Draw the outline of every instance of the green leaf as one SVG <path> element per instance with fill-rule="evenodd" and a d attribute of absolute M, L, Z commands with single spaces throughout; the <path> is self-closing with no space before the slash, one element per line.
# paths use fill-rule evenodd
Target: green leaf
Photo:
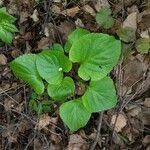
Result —
<path fill-rule="evenodd" d="M 34 54 L 26 54 L 24 55 L 19 57 L 14 60 L 10 63 L 10 67 L 15 75 L 19 78 L 23 80 L 29 84 L 35 91 L 38 94 L 42 94 L 44 91 L 44 85 L 41 78 L 38 73 L 37 71 L 35 61 L 36 63 L 36 55 Z"/>
<path fill-rule="evenodd" d="M 73 43 L 74 43 L 80 38 L 85 35 L 90 33 L 88 30 L 80 28 L 78 28 L 72 32 L 68 37 L 68 39 L 66 43 L 64 49 L 66 50 L 64 51 L 68 53 Z"/>
<path fill-rule="evenodd" d="M 98 24 L 106 29 L 108 29 L 112 27 L 114 23 L 114 20 L 111 15 L 111 9 L 107 7 L 103 7 L 103 9 L 102 7 L 98 13 L 97 13 L 96 17 L 96 21 Z"/>
<path fill-rule="evenodd" d="M 121 51 L 121 42 L 117 40 L 113 37 L 105 34 L 99 33 L 92 33 L 82 36 L 78 41 L 73 44 L 69 53 L 69 58 L 72 62 L 77 63 L 75 62 L 80 63 L 80 66 L 78 72 L 79 76 L 84 80 L 90 80 L 88 79 L 94 80 L 98 80 L 102 78 L 108 74 L 118 62 Z"/>
<path fill-rule="evenodd" d="M 36 62 L 37 69 L 41 77 L 46 80 L 49 84 L 60 84 L 63 78 L 63 72 L 68 72 L 70 71 L 72 67 L 72 63 L 69 60 L 62 52 L 63 51 L 54 51 L 46 50 L 38 54 Z"/>
<path fill-rule="evenodd" d="M 65 77 L 59 85 L 49 84 L 48 86 L 48 90 L 47 88 L 49 96 L 53 98 L 53 99 L 57 99 L 57 100 L 66 98 L 68 96 L 74 93 L 75 88 L 74 81 L 73 82 L 72 78 L 68 77 Z"/>
<path fill-rule="evenodd" d="M 62 52 L 64 51 L 62 46 L 58 43 L 54 43 L 50 49 L 53 50 L 63 51 Z"/>
<path fill-rule="evenodd" d="M 124 27 L 126 28 L 121 28 L 118 30 L 117 31 L 117 35 L 121 38 L 119 39 L 123 41 L 124 42 L 128 42 L 126 43 L 131 42 L 133 42 L 135 39 L 135 30 L 133 30 L 133 29 L 129 27 Z"/>
<path fill-rule="evenodd" d="M 73 100 L 63 103 L 60 107 L 60 116 L 64 123 L 68 126 L 71 131 L 76 131 L 80 128 L 84 127 L 87 123 L 90 118 L 91 114 L 84 106 L 81 99 L 75 99 L 77 100 Z"/>
<path fill-rule="evenodd" d="M 106 110 L 111 108 L 115 106 L 117 101 L 117 98 L 115 88 L 112 79 L 106 77 L 102 79 L 97 81 L 91 81 L 89 86 L 87 90 L 83 96 L 82 98 L 84 106 L 87 107 L 85 108 L 91 112 L 97 112 Z"/>
<path fill-rule="evenodd" d="M 8 44 L 9 44 L 11 43 L 13 38 L 13 34 L 14 32 L 18 32 L 18 30 L 14 24 L 13 26 L 14 21 L 16 20 L 13 16 L 9 15 L 6 11 L 6 8 L 4 7 L 2 8 L 0 8 L 0 39 L 4 42 Z"/>
<path fill-rule="evenodd" d="M 13 38 L 12 33 L 8 32 L 0 27 L 0 37 L 1 41 L 2 41 L 9 44 L 11 43 Z"/>
<path fill-rule="evenodd" d="M 150 39 L 145 38 L 141 38 L 137 40 L 136 43 L 136 47 L 137 51 L 143 54 L 148 53 L 150 50 Z"/>
<path fill-rule="evenodd" d="M 0 7 L 0 15 L 1 21 L 4 20 L 6 20 L 10 22 L 11 23 L 15 22 L 16 20 L 16 18 L 8 14 L 6 10 L 6 7 L 2 7 L 1 9 Z"/>
<path fill-rule="evenodd" d="M 15 25 L 9 23 L 9 21 L 1 21 L 1 26 L 8 32 L 18 32 L 18 30 Z"/>

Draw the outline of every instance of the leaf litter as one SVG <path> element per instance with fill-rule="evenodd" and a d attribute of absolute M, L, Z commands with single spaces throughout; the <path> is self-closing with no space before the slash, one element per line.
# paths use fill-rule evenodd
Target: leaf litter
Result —
<path fill-rule="evenodd" d="M 69 133 L 67 129 L 62 123 L 58 116 L 57 105 L 53 107 L 55 112 L 39 117 L 28 108 L 28 103 L 31 93 L 31 89 L 13 76 L 8 68 L 8 62 L 20 55 L 24 53 L 41 51 L 41 49 L 50 47 L 54 42 L 63 43 L 65 42 L 68 36 L 76 26 L 82 26 L 86 29 L 93 31 L 107 33 L 116 35 L 118 29 L 133 28 L 133 33 L 129 40 L 122 40 L 124 45 L 131 44 L 126 50 L 128 54 L 128 59 L 124 59 L 123 63 L 119 65 L 118 70 L 114 69 L 112 76 L 116 83 L 117 91 L 119 97 L 118 104 L 115 109 L 111 109 L 112 113 L 111 116 L 108 112 L 104 112 L 101 130 L 101 144 L 97 144 L 95 149 L 107 148 L 118 149 L 149 149 L 149 123 L 150 92 L 150 71 L 149 67 L 150 61 L 149 53 L 145 53 L 149 47 L 140 47 L 143 43 L 137 48 L 137 41 L 141 38 L 146 38 L 149 42 L 149 30 L 150 26 L 149 19 L 149 1 L 125 1 L 125 3 L 110 1 L 97 0 L 92 2 L 88 0 L 80 1 L 72 1 L 64 3 L 60 0 L 56 1 L 50 5 L 53 11 L 50 10 L 48 20 L 46 17 L 48 2 L 46 1 L 41 2 L 35 1 L 22 1 L 18 4 L 15 3 L 9 0 L 7 2 L 2 0 L 0 4 L 8 8 L 10 14 L 13 14 L 17 19 L 16 23 L 19 27 L 20 33 L 17 32 L 12 45 L 5 46 L 1 41 L 0 44 L 0 88 L 3 90 L 0 90 L 0 123 L 2 127 L 2 136 L 0 140 L 4 140 L 1 146 L 4 149 L 9 147 L 22 149 L 27 148 L 33 149 L 34 145 L 38 150 L 38 147 L 42 149 L 67 149 L 89 149 L 90 145 L 94 140 L 97 133 L 96 131 L 98 123 L 98 119 L 97 114 L 93 114 L 91 119 L 85 128 L 81 129 L 84 131 L 84 136 L 79 130 L 75 133 Z M 110 7 L 115 22 L 113 27 L 107 30 L 95 23 L 95 14 L 104 6 Z M 39 123 L 40 130 L 36 130 L 37 123 Z M 45 28 L 43 29 L 44 22 L 46 22 Z M 144 55 L 140 51 L 144 49 Z M 130 38 L 127 34 L 125 38 Z M 16 96 L 19 92 L 21 96 Z M 45 33 L 42 35 L 42 29 Z M 93 133 L 93 138 L 90 137 Z"/>

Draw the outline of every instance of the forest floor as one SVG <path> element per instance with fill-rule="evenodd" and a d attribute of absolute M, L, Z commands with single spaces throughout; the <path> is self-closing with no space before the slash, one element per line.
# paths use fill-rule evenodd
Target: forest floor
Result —
<path fill-rule="evenodd" d="M 10 14 L 17 18 L 15 23 L 20 32 L 15 34 L 12 45 L 7 45 L 1 42 L 0 43 L 0 142 L 0 150 L 72 150 L 86 150 L 90 149 L 101 150 L 150 150 L 150 56 L 148 52 L 143 54 L 138 51 L 135 43 L 140 38 L 150 39 L 150 0 L 65 0 L 0 0 L 0 7 L 6 7 Z M 111 76 L 115 83 L 118 97 L 118 102 L 115 107 L 102 113 L 94 113 L 86 126 L 76 132 L 71 133 L 63 123 L 59 116 L 59 112 L 46 113 L 39 117 L 28 105 L 28 102 L 31 97 L 32 91 L 30 87 L 15 77 L 10 69 L 9 64 L 12 60 L 25 53 L 37 53 L 44 49 L 51 47 L 53 43 L 59 43 L 64 44 L 69 34 L 77 27 L 82 27 L 92 32 L 100 32 L 112 35 L 119 39 L 117 31 L 126 25 L 135 31 L 135 37 L 129 37 L 130 33 L 122 36 L 129 38 L 127 42 L 122 41 L 122 55 L 118 64 L 111 73 Z M 95 17 L 97 12 L 104 6 L 110 7 L 114 21 L 114 25 L 109 29 L 105 29 L 96 23 Z M 97 127 L 101 128 L 100 133 Z"/>

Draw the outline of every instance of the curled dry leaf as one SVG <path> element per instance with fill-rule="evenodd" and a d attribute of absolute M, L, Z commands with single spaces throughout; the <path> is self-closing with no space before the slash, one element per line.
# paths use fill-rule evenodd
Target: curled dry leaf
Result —
<path fill-rule="evenodd" d="M 128 109 L 127 114 L 133 117 L 137 116 L 141 111 L 141 107 L 137 105 L 129 105 Z"/>
<path fill-rule="evenodd" d="M 68 21 L 66 21 L 62 22 L 58 27 L 58 30 L 61 36 L 61 39 L 62 41 L 66 41 L 68 37 L 68 35 L 72 32 L 74 28 L 74 24 Z"/>
<path fill-rule="evenodd" d="M 138 13 L 134 12 L 130 14 L 129 14 L 125 21 L 123 23 L 123 28 L 124 28 L 128 27 L 133 29 L 135 32 L 137 29 L 137 14 Z"/>
<path fill-rule="evenodd" d="M 77 20 L 75 22 L 76 26 L 80 27 L 84 27 L 84 25 L 81 19 L 77 18 Z"/>
<path fill-rule="evenodd" d="M 26 21 L 27 21 L 27 20 L 30 15 L 27 11 L 24 11 L 20 13 L 20 23 L 22 23 Z"/>
<path fill-rule="evenodd" d="M 61 10 L 60 7 L 59 7 L 56 5 L 52 5 L 51 11 L 55 14 L 61 14 Z"/>
<path fill-rule="evenodd" d="M 3 5 L 3 0 L 0 0 L 0 6 Z"/>
<path fill-rule="evenodd" d="M 38 15 L 39 15 L 37 10 L 36 8 L 33 12 L 33 14 L 29 17 L 32 18 L 34 22 L 40 21 L 39 20 Z"/>
<path fill-rule="evenodd" d="M 109 5 L 108 0 L 97 0 L 93 2 L 94 4 L 95 9 L 98 11 L 103 7 L 107 7 L 110 8 L 110 3 Z"/>
<path fill-rule="evenodd" d="M 49 48 L 52 44 L 52 42 L 51 44 L 49 38 L 44 37 L 38 42 L 38 46 L 37 50 L 45 49 Z"/>
<path fill-rule="evenodd" d="M 49 115 L 47 114 L 42 114 L 44 115 L 40 116 L 38 124 L 38 129 L 40 130 L 44 128 L 48 125 L 49 125 L 49 124 L 51 120 Z"/>
<path fill-rule="evenodd" d="M 144 102 L 144 106 L 149 108 L 150 106 L 150 98 L 146 98 Z"/>
<path fill-rule="evenodd" d="M 115 123 L 115 130 L 116 132 L 120 132 L 127 124 L 126 116 L 123 114 L 119 114 L 118 117 L 117 116 L 116 114 L 112 116 L 111 123 L 113 126 Z M 116 116 L 117 118 L 117 119 L 116 121 Z"/>
<path fill-rule="evenodd" d="M 96 14 L 96 13 L 92 7 L 88 5 L 84 5 L 86 6 L 83 6 L 83 10 L 88 13 L 92 16 L 94 16 L 95 18 Z"/>
<path fill-rule="evenodd" d="M 0 54 L 0 67 L 2 65 L 6 65 L 7 63 L 7 59 L 5 55 L 4 54 Z"/>
<path fill-rule="evenodd" d="M 145 73 L 148 67 L 147 63 L 146 62 L 142 62 L 142 60 L 139 60 L 139 59 L 135 57 L 126 64 L 125 65 L 123 68 L 124 75 L 123 80 L 123 82 L 126 87 L 130 87 L 131 86 L 141 79 L 143 77 L 144 71 Z"/>
<path fill-rule="evenodd" d="M 67 147 L 67 150 L 87 150 L 88 148 L 87 144 L 88 146 L 88 143 L 84 140 L 86 139 L 83 139 L 81 135 L 77 134 L 74 134 L 70 135 L 69 139 L 69 143 Z"/>
<path fill-rule="evenodd" d="M 149 39 L 150 37 L 149 33 L 150 29 L 150 28 L 146 30 L 141 32 L 140 36 L 143 38 L 145 38 Z"/>
<path fill-rule="evenodd" d="M 50 117 L 51 127 L 51 131 L 56 132 L 56 126 L 58 122 L 58 117 L 52 117 L 51 119 Z M 51 134 L 50 137 L 51 141 L 55 144 L 57 144 L 62 140 L 60 136 L 53 134 Z"/>
<path fill-rule="evenodd" d="M 143 140 L 142 142 L 146 147 L 149 143 L 150 145 L 150 135 L 146 135 Z"/>
<path fill-rule="evenodd" d="M 79 7 L 72 7 L 74 8 L 67 9 L 61 12 L 61 14 L 65 15 L 66 16 L 74 17 L 79 11 L 80 10 Z"/>

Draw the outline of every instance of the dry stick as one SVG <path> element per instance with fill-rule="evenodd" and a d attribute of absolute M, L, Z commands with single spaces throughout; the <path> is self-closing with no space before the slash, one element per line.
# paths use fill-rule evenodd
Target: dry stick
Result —
<path fill-rule="evenodd" d="M 125 17 L 125 7 L 124 0 L 121 1 L 122 5 L 122 16 L 124 20 Z"/>
<path fill-rule="evenodd" d="M 100 114 L 99 112 L 99 121 L 97 129 L 97 132 L 94 143 L 92 144 L 90 150 L 94 150 L 97 144 L 100 137 L 100 134 L 102 122 L 103 114 L 105 112 L 101 112 Z"/>
<path fill-rule="evenodd" d="M 47 8 L 46 13 L 46 14 L 44 22 L 42 31 L 40 32 L 43 33 L 44 33 L 45 28 L 48 21 L 50 8 L 51 5 L 53 0 L 49 0 L 48 3 L 46 10 Z"/>
<path fill-rule="evenodd" d="M 125 57 L 122 57 L 120 63 L 117 68 L 116 74 L 116 78 L 118 78 L 117 83 L 118 81 L 118 87 L 119 99 L 119 107 L 114 111 L 114 115 L 116 111 L 117 113 L 114 124 L 111 136 L 109 137 L 111 137 L 110 141 L 110 145 L 112 145 L 114 133 L 115 133 L 115 128 L 117 121 L 117 119 L 119 115 L 119 111 L 121 106 L 120 103 L 124 102 L 123 101 L 122 96 L 122 81 L 123 83 L 122 78 L 123 78 L 122 71 L 122 65 L 124 58 Z"/>

